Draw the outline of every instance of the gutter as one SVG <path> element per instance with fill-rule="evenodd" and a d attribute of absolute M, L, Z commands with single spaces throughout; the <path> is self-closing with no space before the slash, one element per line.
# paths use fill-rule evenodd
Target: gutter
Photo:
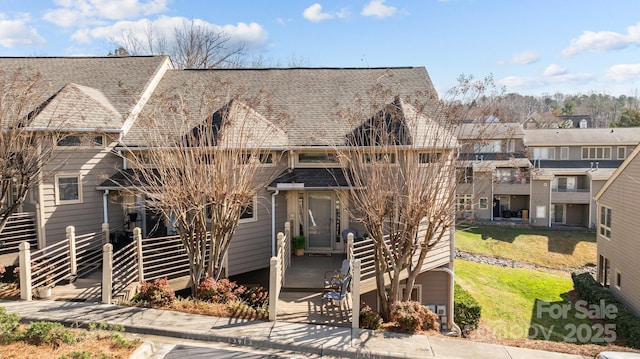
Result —
<path fill-rule="evenodd" d="M 449 300 L 448 307 L 449 309 L 447 314 L 448 322 L 452 330 L 455 334 L 453 336 L 461 337 L 462 332 L 460 328 L 454 321 L 454 272 L 450 268 L 444 267 L 438 267 L 440 268 L 435 268 L 430 271 L 445 272 L 449 277 Z"/>
<path fill-rule="evenodd" d="M 276 230 L 275 225 L 276 227 L 275 208 L 275 198 L 279 193 L 279 189 L 276 189 L 272 194 L 272 201 L 271 205 L 272 205 L 271 211 L 272 217 L 272 257 L 276 256 Z"/>

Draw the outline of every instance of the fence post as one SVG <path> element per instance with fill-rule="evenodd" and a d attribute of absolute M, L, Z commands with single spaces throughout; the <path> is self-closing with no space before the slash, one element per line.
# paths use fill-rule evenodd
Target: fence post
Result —
<path fill-rule="evenodd" d="M 277 305 L 279 295 L 278 290 L 278 282 L 280 277 L 278 267 L 279 261 L 278 257 L 272 257 L 270 260 L 270 268 L 269 291 L 269 321 L 276 321 Z"/>
<path fill-rule="evenodd" d="M 133 231 L 134 239 L 136 243 L 136 250 L 138 270 L 138 281 L 143 283 L 144 279 L 143 260 L 142 241 L 141 230 L 139 227 L 135 227 Z"/>
<path fill-rule="evenodd" d="M 103 244 L 103 255 L 102 278 L 102 303 L 107 304 L 111 304 L 112 298 L 112 290 L 113 268 L 113 246 L 111 243 Z"/>
<path fill-rule="evenodd" d="M 110 243 L 110 233 L 109 224 L 107 223 L 103 223 L 102 226 L 102 243 L 103 245 L 109 243 Z"/>
<path fill-rule="evenodd" d="M 352 233 L 348 233 L 347 238 L 347 259 L 352 260 L 354 259 L 354 234 Z"/>
<path fill-rule="evenodd" d="M 277 235 L 277 247 L 278 249 L 276 254 L 281 264 L 284 260 L 285 250 L 285 235 L 281 232 L 280 231 Z M 279 270 L 279 277 L 281 281 L 284 281 L 284 265 L 283 265 L 278 268 Z"/>
<path fill-rule="evenodd" d="M 22 300 L 28 301 L 32 300 L 31 263 L 30 245 L 27 241 L 20 243 L 19 248 L 19 264 L 20 272 L 19 270 L 20 280 L 20 295 Z"/>
<path fill-rule="evenodd" d="M 284 223 L 285 231 L 285 251 L 284 255 L 287 257 L 282 259 L 286 261 L 283 263 L 284 268 L 285 272 L 291 264 L 291 247 L 290 245 L 292 237 L 291 234 L 291 223 L 292 222 L 288 221 Z"/>
<path fill-rule="evenodd" d="M 357 329 L 359 328 L 360 297 L 361 293 L 361 259 L 354 260 L 353 266 L 352 283 L 353 283 L 352 290 L 352 328 Z"/>
<path fill-rule="evenodd" d="M 70 273 L 71 279 L 77 275 L 77 259 L 75 233 L 75 226 L 66 226 L 66 236 L 69 246 L 69 259 Z"/>

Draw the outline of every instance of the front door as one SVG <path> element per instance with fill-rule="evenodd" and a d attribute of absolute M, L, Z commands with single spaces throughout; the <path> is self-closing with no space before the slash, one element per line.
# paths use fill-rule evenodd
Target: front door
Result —
<path fill-rule="evenodd" d="M 308 242 L 307 245 L 309 251 L 328 251 L 332 250 L 334 227 L 335 223 L 332 215 L 334 212 L 333 191 L 311 191 L 307 193 L 307 206 L 306 221 Z"/>

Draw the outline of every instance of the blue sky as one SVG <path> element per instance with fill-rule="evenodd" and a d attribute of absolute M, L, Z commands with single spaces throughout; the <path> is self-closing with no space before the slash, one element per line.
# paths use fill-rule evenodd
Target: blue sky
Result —
<path fill-rule="evenodd" d="M 112 40 L 126 31 L 140 32 L 148 23 L 168 31 L 186 19 L 195 19 L 207 26 L 223 30 L 232 40 L 245 42 L 251 55 L 287 65 L 292 59 L 308 67 L 358 67 L 425 66 L 440 94 L 454 84 L 461 73 L 481 78 L 490 75 L 509 92 L 537 95 L 548 93 L 598 93 L 636 95 L 640 86 L 640 0 L 404 0 L 277 0 L 192 1 L 179 0 L 0 0 L 0 56 L 58 56 L 105 55 L 114 48 Z"/>

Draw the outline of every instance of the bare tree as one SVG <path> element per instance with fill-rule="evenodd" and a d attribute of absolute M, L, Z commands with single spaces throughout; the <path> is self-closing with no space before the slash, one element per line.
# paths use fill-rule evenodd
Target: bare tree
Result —
<path fill-rule="evenodd" d="M 138 120 L 142 129 L 148 151 L 140 152 L 132 148 L 130 154 L 135 167 L 134 180 L 144 184 L 138 190 L 150 197 L 147 206 L 162 213 L 166 222 L 175 228 L 181 239 L 189 258 L 191 282 L 193 291 L 206 275 L 217 279 L 224 275 L 223 262 L 229 248 L 240 218 L 248 210 L 259 210 L 251 207 L 252 200 L 275 176 L 275 166 L 262 166 L 266 162 L 277 161 L 276 154 L 269 151 L 270 140 L 283 142 L 284 134 L 275 123 L 262 116 L 268 113 L 267 96 L 262 90 L 251 94 L 241 89 L 233 91 L 233 85 L 201 75 L 198 79 L 182 82 L 178 86 L 164 89 L 152 98 Z M 258 107 L 262 110 L 259 116 L 255 111 Z"/>
<path fill-rule="evenodd" d="M 152 54 L 150 55 L 169 54 L 177 68 L 192 69 L 207 69 L 223 67 L 238 67 L 245 55 L 245 46 L 241 44 L 234 44 L 229 36 L 222 31 L 197 22 L 193 20 L 189 21 L 185 20 L 181 26 L 174 27 L 169 35 L 149 23 L 145 27 L 141 35 L 131 30 L 122 32 L 119 39 L 112 38 L 111 42 L 116 46 L 115 54 L 139 55 Z"/>
<path fill-rule="evenodd" d="M 352 128 L 356 128 L 346 139 L 345 149 L 336 148 L 342 166 L 349 183 L 349 198 L 352 218 L 363 226 L 373 241 L 375 248 L 375 265 L 377 292 L 383 317 L 388 321 L 392 302 L 396 300 L 401 280 L 406 279 L 406 290 L 402 300 L 409 300 L 411 291 L 430 251 L 451 235 L 454 227 L 457 178 L 457 156 L 458 144 L 455 135 L 456 126 L 463 120 L 472 104 L 486 91 L 487 82 L 463 78 L 461 86 L 450 93 L 455 99 L 439 100 L 436 93 L 417 94 L 414 100 L 396 97 L 392 103 L 385 102 L 395 94 L 380 85 L 368 93 L 369 99 L 358 99 L 351 109 L 338 113 L 338 117 L 346 120 Z"/>
<path fill-rule="evenodd" d="M 55 102 L 44 97 L 48 86 L 42 79 L 41 74 L 26 69 L 0 71 L 0 227 L 0 231 L 4 228 L 11 215 L 20 209 L 30 190 L 36 187 L 42 180 L 42 167 L 52 161 L 54 145 L 59 135 L 57 130 L 64 116 L 56 115 Z M 40 116 L 42 111 L 47 112 Z"/>

